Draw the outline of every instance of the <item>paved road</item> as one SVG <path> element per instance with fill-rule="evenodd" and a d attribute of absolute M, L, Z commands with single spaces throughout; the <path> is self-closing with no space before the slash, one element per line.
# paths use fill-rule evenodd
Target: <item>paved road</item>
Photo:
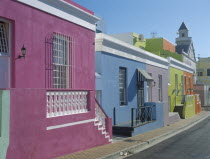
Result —
<path fill-rule="evenodd" d="M 210 118 L 208 118 L 192 128 L 186 131 L 182 132 L 182 133 L 167 140 L 161 143 L 141 152 L 128 157 L 125 159 L 210 159 Z"/>

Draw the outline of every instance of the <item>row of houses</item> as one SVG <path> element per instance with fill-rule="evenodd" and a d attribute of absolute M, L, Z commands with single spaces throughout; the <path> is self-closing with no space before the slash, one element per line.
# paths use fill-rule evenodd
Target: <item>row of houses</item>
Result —
<path fill-rule="evenodd" d="M 113 134 L 118 135 L 132 136 L 157 128 L 169 125 L 179 120 L 180 118 L 185 119 L 193 116 L 201 111 L 201 103 L 198 95 L 194 93 L 194 81 L 196 70 L 195 54 L 193 46 L 192 38 L 188 36 L 188 29 L 183 22 L 179 29 L 179 36 L 176 40 L 177 45 L 176 46 L 165 38 L 157 38 L 145 39 L 142 34 L 130 33 L 125 33 L 110 35 L 99 33 L 96 36 L 96 90 L 97 88 L 96 95 L 97 99 L 101 104 L 108 116 L 112 118 L 113 130 Z"/>
<path fill-rule="evenodd" d="M 112 142 L 112 134 L 119 135 L 131 136 L 171 124 L 182 118 L 188 118 L 199 112 L 199 100 L 193 91 L 193 80 L 195 72 L 193 65 L 193 43 L 185 32 L 189 30 L 181 26 L 180 33 L 182 43 L 176 47 L 184 46 L 180 54 L 176 53 L 175 46 L 163 38 L 149 40 L 135 33 L 129 34 L 108 35 L 101 33 L 96 34 L 96 24 L 100 19 L 91 11 L 70 0 L 1 0 L 0 5 L 0 130 L 0 159 L 23 159 L 27 158 L 40 159 L 49 159 L 94 147 Z M 183 41 L 183 37 L 188 41 Z"/>

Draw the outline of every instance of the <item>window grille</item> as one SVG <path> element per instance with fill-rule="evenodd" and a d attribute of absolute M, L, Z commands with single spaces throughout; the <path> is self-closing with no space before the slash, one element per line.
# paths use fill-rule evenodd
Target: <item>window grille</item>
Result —
<path fill-rule="evenodd" d="M 8 54 L 8 39 L 6 29 L 6 27 L 4 23 L 0 22 L 0 54 Z"/>
<path fill-rule="evenodd" d="M 121 67 L 120 69 L 119 67 L 119 85 L 120 99 L 120 105 L 126 105 L 127 103 L 127 96 L 126 81 L 126 75 L 127 77 L 126 72 L 126 68 Z"/>
<path fill-rule="evenodd" d="M 71 41 L 72 43 L 72 38 L 61 34 L 55 33 L 53 35 L 53 87 L 56 88 L 69 88 L 70 86 L 70 56 L 72 53 L 72 46 Z"/>
<path fill-rule="evenodd" d="M 162 102 L 163 101 L 162 92 L 162 75 L 159 75 L 158 78 L 159 79 L 158 82 L 158 89 L 159 97 L 159 101 Z"/>

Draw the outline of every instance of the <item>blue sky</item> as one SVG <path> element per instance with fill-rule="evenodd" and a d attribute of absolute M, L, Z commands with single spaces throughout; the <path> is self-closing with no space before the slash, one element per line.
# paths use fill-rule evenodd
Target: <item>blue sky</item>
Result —
<path fill-rule="evenodd" d="M 177 32 L 182 22 L 184 21 L 190 31 L 189 30 L 189 34 L 193 39 L 196 56 L 197 57 L 199 53 L 201 57 L 210 57 L 210 0 L 73 0 L 83 6 L 95 12 L 95 14 L 101 17 L 105 20 L 106 24 L 106 28 L 107 34 L 131 32 L 142 34 L 147 38 L 151 38 L 151 32 L 156 32 L 158 37 L 164 37 L 173 43 L 175 43 L 175 39 L 178 35 L 177 36 Z"/>

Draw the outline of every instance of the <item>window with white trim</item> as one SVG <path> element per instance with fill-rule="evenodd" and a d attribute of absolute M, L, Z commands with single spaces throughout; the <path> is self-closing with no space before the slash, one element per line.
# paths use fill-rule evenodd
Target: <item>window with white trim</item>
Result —
<path fill-rule="evenodd" d="M 70 45 L 70 37 L 61 34 L 55 33 L 53 35 L 53 88 L 69 88 L 70 82 L 70 60 L 71 49 L 72 45 Z"/>
<path fill-rule="evenodd" d="M 126 105 L 127 103 L 127 95 L 126 82 L 127 72 L 126 68 L 122 67 L 120 67 L 119 70 L 119 86 L 120 100 L 120 105 Z"/>
<path fill-rule="evenodd" d="M 158 96 L 159 94 L 158 98 L 159 97 L 158 99 L 161 103 L 163 101 L 162 88 L 162 75 L 158 75 Z"/>
<path fill-rule="evenodd" d="M 152 102 L 152 82 L 154 81 L 147 81 L 147 91 L 146 102 Z M 148 73 L 151 77 L 152 77 L 152 73 Z"/>
<path fill-rule="evenodd" d="M 6 23 L 0 21 L 0 55 L 8 55 L 9 51 L 8 42 L 8 31 Z"/>
<path fill-rule="evenodd" d="M 203 72 L 197 72 L 198 77 L 199 76 L 203 76 Z"/>

